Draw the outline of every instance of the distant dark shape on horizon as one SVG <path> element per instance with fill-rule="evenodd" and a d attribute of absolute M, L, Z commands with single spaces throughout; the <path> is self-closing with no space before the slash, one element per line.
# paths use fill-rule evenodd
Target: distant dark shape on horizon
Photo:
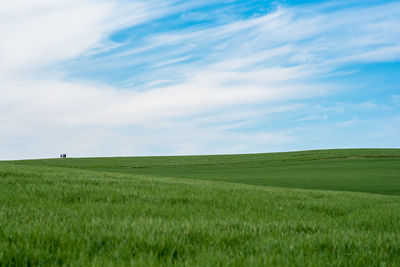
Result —
<path fill-rule="evenodd" d="M 66 158 L 66 154 L 60 154 L 60 158 Z"/>

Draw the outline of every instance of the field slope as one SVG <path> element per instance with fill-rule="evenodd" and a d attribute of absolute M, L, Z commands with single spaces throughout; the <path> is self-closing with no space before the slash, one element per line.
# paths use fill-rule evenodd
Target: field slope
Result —
<path fill-rule="evenodd" d="M 67 159 L 54 159 L 12 162 L 16 164 L 76 168 L 112 172 L 201 180 L 211 180 L 289 188 L 316 189 L 361 192 L 394 195 L 400 195 L 400 149 L 353 149 L 339 150 L 326 150 L 257 154 L 201 156 L 107 158 Z"/>
<path fill-rule="evenodd" d="M 377 150 L 335 150 L 264 154 L 212 156 L 74 159 L 59 159 L 0 162 L 0 266 L 39 265 L 134 265 L 138 266 L 163 265 L 207 266 L 211 265 L 256 266 L 274 265 L 293 266 L 400 266 L 400 182 L 400 150 Z"/>

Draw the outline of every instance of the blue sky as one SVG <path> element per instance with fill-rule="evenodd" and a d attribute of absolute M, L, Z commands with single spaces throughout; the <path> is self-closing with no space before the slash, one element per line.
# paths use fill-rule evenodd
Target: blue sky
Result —
<path fill-rule="evenodd" d="M 33 0 L 28 1 L 5 1 L 0 12 L 0 34 L 7 37 L 0 46 L 0 159 L 55 157 L 62 152 L 74 157 L 235 153 L 249 153 L 333 148 L 384 147 L 400 147 L 400 1 L 200 1 L 152 0 L 146 1 L 100 0 Z"/>

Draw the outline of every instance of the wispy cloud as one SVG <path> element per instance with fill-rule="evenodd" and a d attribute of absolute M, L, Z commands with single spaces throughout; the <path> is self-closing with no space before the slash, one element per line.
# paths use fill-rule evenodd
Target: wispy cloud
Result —
<path fill-rule="evenodd" d="M 224 24 L 188 26 L 177 29 L 166 28 L 158 33 L 145 33 L 120 42 L 110 38 L 111 34 L 126 28 L 150 27 L 151 22 L 161 24 L 166 17 L 212 2 L 148 1 L 43 1 L 35 0 L 27 4 L 18 1 L 8 2 L 0 14 L 0 32 L 1 36 L 9 36 L 0 45 L 0 158 L 48 156 L 67 148 L 75 155 L 224 153 L 274 151 L 293 147 L 302 135 L 302 123 L 318 120 L 335 127 L 345 120 L 306 102 L 318 98 L 326 98 L 336 93 L 342 84 L 330 79 L 352 74 L 355 70 L 342 70 L 352 64 L 400 60 L 400 4 L 396 2 L 367 6 L 315 5 L 310 6 L 278 7 L 269 14 L 232 21 L 224 20 Z M 373 109 L 378 106 L 370 100 L 357 103 L 365 109 Z"/>
<path fill-rule="evenodd" d="M 33 0 L 31 1 L 3 1 L 0 13 L 0 35 L 3 36 L 0 46 L 0 72 L 3 76 L 5 72 L 9 74 L 15 71 L 24 71 L 29 72 L 35 69 L 52 66 L 59 63 L 76 58 L 90 52 L 103 52 L 108 49 L 115 48 L 115 44 L 108 39 L 109 35 L 118 30 L 140 24 L 164 15 L 168 12 L 168 1 L 132 1 L 104 0 L 100 1 L 88 0 L 53 1 L 45 0 Z M 154 9 L 155 4 L 158 8 Z"/>

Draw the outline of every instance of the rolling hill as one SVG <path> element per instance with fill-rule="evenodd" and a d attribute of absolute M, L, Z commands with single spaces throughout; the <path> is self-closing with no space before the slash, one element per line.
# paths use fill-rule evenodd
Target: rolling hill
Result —
<path fill-rule="evenodd" d="M 0 162 L 0 265 L 92 265 L 96 266 L 113 265 L 179 265 L 202 266 L 207 265 L 260 266 L 271 265 L 298 266 L 398 266 L 400 262 L 400 149 L 358 149 L 354 150 L 328 150 L 244 155 L 65 159 L 53 159 Z"/>

